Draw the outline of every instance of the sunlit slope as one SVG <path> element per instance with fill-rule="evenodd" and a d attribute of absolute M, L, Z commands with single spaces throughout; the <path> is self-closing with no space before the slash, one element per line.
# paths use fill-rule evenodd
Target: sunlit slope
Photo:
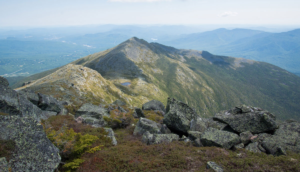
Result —
<path fill-rule="evenodd" d="M 103 99 L 106 103 L 110 103 L 114 100 L 119 98 L 134 106 L 141 106 L 142 103 L 152 99 L 156 99 L 162 101 L 165 105 L 168 97 L 173 97 L 187 103 L 196 109 L 198 113 L 204 116 L 211 116 L 222 110 L 231 108 L 240 104 L 244 104 L 261 107 L 274 113 L 280 119 L 294 118 L 300 120 L 298 113 L 300 109 L 297 105 L 300 100 L 300 78 L 278 67 L 269 64 L 246 59 L 221 56 L 216 56 L 204 51 L 186 50 L 180 50 L 155 43 L 149 43 L 143 40 L 136 38 L 132 38 L 109 50 L 90 55 L 73 62 L 72 65 L 82 65 L 99 73 L 102 82 L 106 82 L 114 92 L 106 95 L 99 94 L 90 99 L 97 103 Z M 82 89 L 85 95 L 95 95 L 97 88 L 97 82 L 92 86 L 88 83 L 79 87 L 89 87 L 94 89 Z M 45 88 L 52 84 L 44 84 Z M 83 102 L 89 99 L 82 99 Z"/>

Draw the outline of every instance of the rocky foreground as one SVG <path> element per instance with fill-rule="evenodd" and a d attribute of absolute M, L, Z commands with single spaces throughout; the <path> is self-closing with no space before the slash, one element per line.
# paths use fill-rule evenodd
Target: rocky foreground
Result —
<path fill-rule="evenodd" d="M 300 123 L 293 120 L 289 120 L 282 122 L 277 121 L 275 115 L 269 112 L 259 108 L 243 105 L 218 113 L 213 118 L 203 118 L 191 107 L 184 103 L 169 97 L 166 108 L 161 102 L 154 100 L 144 104 L 141 108 L 126 108 L 125 103 L 119 100 L 109 105 L 95 105 L 87 103 L 80 106 L 73 115 L 72 119 L 78 123 L 89 125 L 95 128 L 104 128 L 107 133 L 106 137 L 111 138 L 111 145 L 118 145 L 118 141 L 114 134 L 114 129 L 134 126 L 134 130 L 131 135 L 141 136 L 140 141 L 148 145 L 162 144 L 177 141 L 191 143 L 195 146 L 200 147 L 217 147 L 234 150 L 239 149 L 245 149 L 253 152 L 257 152 L 279 156 L 284 156 L 289 152 L 300 153 Z M 0 140 L 5 141 L 9 140 L 14 142 L 15 147 L 10 158 L 0 157 L 0 171 L 53 171 L 58 168 L 61 161 L 60 151 L 47 137 L 40 122 L 52 116 L 66 115 L 71 113 L 64 107 L 68 106 L 67 102 L 58 101 L 53 97 L 41 94 L 37 94 L 28 90 L 17 92 L 9 88 L 7 80 L 0 76 Z M 222 168 L 213 162 L 207 162 L 207 167 L 222 172 Z M 160 116 L 159 120 L 149 117 L 144 113 L 151 110 Z"/>

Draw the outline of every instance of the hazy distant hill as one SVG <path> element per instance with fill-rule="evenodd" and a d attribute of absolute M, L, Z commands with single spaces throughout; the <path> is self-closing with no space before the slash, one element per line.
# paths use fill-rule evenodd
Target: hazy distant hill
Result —
<path fill-rule="evenodd" d="M 178 48 L 185 48 L 201 50 L 206 50 L 211 52 L 215 54 L 219 54 L 237 57 L 241 57 L 254 60 L 267 62 L 281 67 L 292 72 L 296 73 L 300 73 L 300 60 L 299 56 L 300 52 L 300 29 L 295 30 L 287 32 L 279 33 L 270 33 L 252 30 L 242 29 L 235 29 L 231 30 L 221 29 L 212 31 L 196 34 L 187 35 L 179 39 L 173 41 L 165 42 L 161 41 L 164 43 Z"/>
<path fill-rule="evenodd" d="M 291 118 L 300 119 L 299 113 L 300 109 L 298 102 L 300 102 L 300 78 L 278 67 L 262 62 L 224 56 L 215 56 L 205 51 L 187 50 L 181 50 L 155 43 L 149 43 L 143 40 L 136 38 L 132 38 L 109 50 L 90 55 L 72 62 L 75 65 L 82 65 L 91 69 L 98 71 L 99 75 L 94 73 L 90 74 L 89 70 L 74 66 L 67 66 L 30 77 L 30 80 L 38 80 L 27 87 L 46 94 L 54 94 L 58 97 L 63 96 L 71 101 L 99 100 L 96 103 L 103 101 L 110 103 L 116 99 L 120 99 L 134 106 L 141 106 L 142 103 L 152 99 L 156 99 L 166 103 L 168 97 L 173 97 L 187 103 L 204 116 L 211 116 L 221 110 L 228 109 L 240 104 L 244 104 L 261 107 L 274 113 L 278 118 L 283 119 Z M 77 94 L 62 95 L 67 89 L 77 90 Z M 88 79 L 91 74 L 96 79 Z M 94 80 L 99 80 L 99 83 L 95 83 Z M 55 92 L 55 90 L 61 90 L 61 92 Z"/>

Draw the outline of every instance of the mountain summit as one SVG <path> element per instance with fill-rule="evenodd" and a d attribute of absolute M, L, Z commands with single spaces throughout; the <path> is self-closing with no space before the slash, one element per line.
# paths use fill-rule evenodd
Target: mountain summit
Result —
<path fill-rule="evenodd" d="M 186 50 L 177 49 L 156 43 L 149 43 L 141 39 L 134 37 L 109 50 L 90 55 L 77 60 L 70 64 L 84 66 L 98 72 L 102 79 L 113 92 L 108 91 L 111 96 L 111 99 L 101 97 L 101 94 L 95 94 L 100 88 L 99 84 L 86 82 L 85 85 L 75 85 L 79 89 L 82 87 L 88 87 L 92 89 L 84 89 L 93 100 L 103 99 L 107 103 L 112 103 L 115 99 L 120 99 L 134 106 L 140 106 L 145 102 L 155 99 L 167 104 L 167 97 L 173 97 L 182 101 L 195 108 L 197 112 L 202 116 L 211 116 L 222 110 L 231 108 L 239 104 L 247 104 L 260 107 L 273 112 L 277 112 L 276 116 L 280 119 L 285 119 L 289 118 L 300 119 L 299 113 L 300 107 L 294 102 L 300 102 L 300 78 L 278 67 L 265 63 L 239 58 L 213 55 L 206 51 Z M 37 81 L 27 86 L 27 89 L 32 89 L 37 92 L 42 92 L 46 94 L 45 87 L 41 87 L 40 80 Z M 39 79 L 48 75 L 58 75 L 54 72 L 61 69 L 56 69 L 51 71 L 36 75 L 31 77 L 31 79 Z M 47 80 L 49 87 L 58 83 Z M 83 102 L 87 97 L 81 96 Z M 71 94 L 69 98 L 72 103 Z"/>

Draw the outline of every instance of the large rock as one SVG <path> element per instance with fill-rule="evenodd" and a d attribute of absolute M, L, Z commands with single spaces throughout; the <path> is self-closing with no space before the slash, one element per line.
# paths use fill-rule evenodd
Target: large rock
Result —
<path fill-rule="evenodd" d="M 33 117 L 6 116 L 0 116 L 0 139 L 5 140 L 13 140 L 16 144 L 15 150 L 8 163 L 11 168 L 11 171 L 54 171 L 58 166 L 60 162 L 61 158 L 59 154 L 59 149 L 55 147 L 47 137 L 43 129 L 42 125 L 37 122 Z"/>
<path fill-rule="evenodd" d="M 46 95 L 39 93 L 38 94 L 39 99 L 38 106 L 38 107 L 42 109 L 42 110 L 49 111 L 53 111 L 59 113 L 63 108 L 63 107 L 58 100 L 57 100 L 51 96 Z"/>
<path fill-rule="evenodd" d="M 201 135 L 200 140 L 204 147 L 205 146 L 212 146 L 221 147 L 226 149 L 230 149 L 233 146 L 239 143 L 240 143 L 240 139 L 238 135 L 237 134 L 213 128 L 209 128 Z"/>
<path fill-rule="evenodd" d="M 263 148 L 265 148 L 268 154 L 269 153 L 275 155 L 280 155 L 284 154 L 285 151 L 289 151 L 297 153 L 300 153 L 300 122 L 292 121 L 288 121 L 283 123 L 278 127 L 280 128 L 275 131 L 275 132 L 273 136 L 268 137 L 263 140 L 262 143 Z"/>
<path fill-rule="evenodd" d="M 251 143 L 245 147 L 245 149 L 252 152 L 259 153 L 261 152 L 259 148 L 259 143 L 257 142 L 253 142 L 255 143 Z"/>
<path fill-rule="evenodd" d="M 240 138 L 242 143 L 244 144 L 248 144 L 250 142 L 253 135 L 250 131 L 246 131 L 241 133 L 240 134 Z"/>
<path fill-rule="evenodd" d="M 96 127 L 102 127 L 106 125 L 106 123 L 104 119 L 103 118 L 104 116 L 109 117 L 109 114 L 108 114 L 106 109 L 102 108 L 102 107 L 87 103 L 83 105 L 76 111 L 75 115 L 76 119 L 77 117 L 81 117 L 83 123 L 95 126 Z"/>
<path fill-rule="evenodd" d="M 157 133 L 161 133 L 160 129 L 157 123 L 151 120 L 144 118 L 140 118 L 137 124 L 136 125 L 136 126 L 133 133 L 135 135 L 142 135 L 147 131 L 152 134 Z"/>
<path fill-rule="evenodd" d="M 165 116 L 164 115 L 163 123 L 167 125 L 168 129 L 169 128 L 173 131 L 177 132 L 181 134 L 187 134 L 188 130 L 190 130 L 190 124 L 192 119 L 196 119 L 198 116 L 195 111 L 195 110 L 190 107 L 186 104 L 180 101 L 178 101 L 172 98 L 168 98 L 167 108 L 167 112 Z"/>
<path fill-rule="evenodd" d="M 173 141 L 177 141 L 179 140 L 179 136 L 175 134 L 152 134 L 148 131 L 144 133 L 142 138 L 142 142 L 143 142 L 149 145 L 153 144 L 170 143 Z"/>
<path fill-rule="evenodd" d="M 38 106 L 39 101 L 39 97 L 38 94 L 37 94 L 30 90 L 24 89 L 18 91 L 17 92 L 25 97 L 31 102 L 35 105 Z"/>
<path fill-rule="evenodd" d="M 0 112 L 6 113 L 11 115 L 24 116 L 30 116 L 34 117 L 38 122 L 42 119 L 46 119 L 47 118 L 42 111 L 42 110 L 30 102 L 27 98 L 20 94 L 19 94 L 14 90 L 8 87 L 5 87 L 5 83 L 4 85 L 0 85 Z"/>
<path fill-rule="evenodd" d="M 195 131 L 204 132 L 207 128 L 206 124 L 204 120 L 201 119 L 203 118 L 198 117 L 196 118 L 191 120 L 190 129 L 190 131 Z"/>
<path fill-rule="evenodd" d="M 151 100 L 151 101 L 146 103 L 142 105 L 142 109 L 145 110 L 156 110 L 165 112 L 165 107 L 162 102 L 161 102 L 157 100 Z"/>
<path fill-rule="evenodd" d="M 5 78 L 1 76 L 0 77 L 0 85 L 6 88 L 9 87 L 9 83 L 6 78 Z"/>
<path fill-rule="evenodd" d="M 133 116 L 136 118 L 144 117 L 142 118 L 146 117 L 145 116 L 142 110 L 142 109 L 136 107 L 135 106 Z"/>
<path fill-rule="evenodd" d="M 248 106 L 242 105 L 231 110 L 219 113 L 215 115 L 214 120 L 219 120 L 223 122 L 228 124 L 233 130 L 239 133 L 246 132 L 244 131 L 249 131 L 252 133 L 259 133 L 271 131 L 275 130 L 278 126 L 276 122 L 276 117 L 272 114 L 267 111 L 263 111 L 262 109 Z"/>
<path fill-rule="evenodd" d="M 202 132 L 196 131 L 188 131 L 188 135 L 191 140 L 195 140 L 201 137 Z"/>

